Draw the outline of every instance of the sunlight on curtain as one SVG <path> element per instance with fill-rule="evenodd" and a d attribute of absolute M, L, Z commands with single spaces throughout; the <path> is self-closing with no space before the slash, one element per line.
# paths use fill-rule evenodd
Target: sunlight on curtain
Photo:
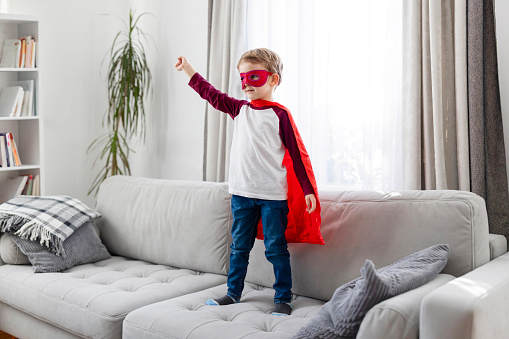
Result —
<path fill-rule="evenodd" d="M 249 0 L 247 24 L 248 48 L 267 47 L 279 54 L 283 61 L 284 67 L 281 86 L 275 91 L 275 100 L 289 108 L 292 112 L 311 157 L 318 185 L 322 189 L 332 188 L 344 190 L 370 189 L 375 190 L 393 190 L 402 189 L 401 132 L 401 54 L 402 0 L 361 0 L 351 1 L 317 0 Z"/>

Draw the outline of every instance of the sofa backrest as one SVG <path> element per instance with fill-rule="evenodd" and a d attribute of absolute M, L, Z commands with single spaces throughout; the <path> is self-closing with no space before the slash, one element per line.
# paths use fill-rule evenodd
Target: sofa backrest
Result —
<path fill-rule="evenodd" d="M 489 236 L 487 216 L 484 200 L 473 193 L 458 191 L 411 191 L 395 192 L 358 191 L 354 192 L 320 192 L 322 208 L 322 234 L 326 244 L 322 246 L 306 244 L 288 244 L 291 257 L 293 284 L 292 292 L 298 294 L 329 301 L 336 288 L 360 276 L 360 269 L 367 258 L 373 261 L 376 268 L 384 267 L 407 255 L 436 244 L 450 244 L 450 257 L 443 272 L 456 276 L 462 275 L 489 261 Z M 265 259 L 263 241 L 257 240 L 251 254 L 246 281 L 269 287 L 275 282 L 271 264 Z"/>
<path fill-rule="evenodd" d="M 212 273 L 227 274 L 227 266 L 231 225 L 230 196 L 227 185 L 223 183 L 176 181 L 118 176 L 106 179 L 101 185 L 98 195 L 96 208 L 103 215 L 98 221 L 101 237 L 108 250 L 113 254 L 160 264 Z"/>

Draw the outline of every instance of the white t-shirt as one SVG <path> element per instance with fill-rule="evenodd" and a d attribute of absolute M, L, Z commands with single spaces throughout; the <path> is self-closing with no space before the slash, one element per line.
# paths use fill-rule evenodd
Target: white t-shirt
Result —
<path fill-rule="evenodd" d="M 295 133 L 287 111 L 275 103 L 258 107 L 247 101 L 235 99 L 217 90 L 196 72 L 188 84 L 215 108 L 230 115 L 234 121 L 234 131 L 230 156 L 229 187 L 229 193 L 246 197 L 268 200 L 286 200 L 288 195 L 287 170 L 283 164 L 283 160 L 287 151 L 291 158 L 294 172 L 305 195 L 315 193 L 305 169 L 297 142 Z"/>

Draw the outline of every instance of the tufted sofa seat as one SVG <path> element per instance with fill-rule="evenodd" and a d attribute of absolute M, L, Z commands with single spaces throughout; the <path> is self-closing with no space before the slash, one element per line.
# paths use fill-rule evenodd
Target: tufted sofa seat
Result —
<path fill-rule="evenodd" d="M 204 305 L 204 300 L 211 297 L 222 297 L 225 292 L 226 285 L 211 288 L 205 291 L 195 293 L 152 305 L 146 308 L 142 308 L 128 316 L 124 323 L 124 338 L 241 338 L 245 337 L 260 338 L 290 338 L 302 324 L 303 320 L 311 318 L 325 302 L 316 299 L 305 297 L 297 297 L 292 302 L 295 309 L 291 317 L 280 317 L 271 315 L 273 308 L 272 303 L 274 295 L 273 289 L 246 282 L 241 303 L 223 307 L 216 307 Z"/>
<path fill-rule="evenodd" d="M 34 273 L 29 265 L 5 265 L 0 267 L 0 286 L 3 302 L 53 325 L 74 334 L 91 338 L 120 338 L 122 322 L 128 313 L 145 305 L 198 291 L 224 283 L 226 279 L 224 275 L 205 273 L 192 270 L 152 264 L 142 261 L 115 256 L 110 259 L 91 264 L 77 266 L 63 273 Z"/>
<path fill-rule="evenodd" d="M 145 306 L 130 313 L 126 318 L 123 325 L 123 338 L 159 339 L 163 338 L 210 339 L 239 338 L 290 338 L 298 331 L 300 327 L 316 314 L 326 301 L 303 296 L 295 295 L 292 301 L 293 311 L 290 317 L 271 316 L 274 289 L 250 283 L 246 283 L 241 303 L 222 307 L 206 306 L 203 301 L 211 297 L 220 297 L 224 295 L 226 285 L 214 287 L 207 290 Z M 413 338 L 419 330 L 419 324 L 405 316 L 414 309 L 411 305 L 421 300 L 425 295 L 455 278 L 451 275 L 440 274 L 435 280 L 402 296 L 398 296 L 378 305 L 371 312 L 382 313 L 381 317 L 389 318 L 394 327 L 407 329 L 399 336 L 389 338 Z M 378 333 L 374 334 L 369 326 L 362 326 L 357 338 L 378 338 L 383 337 Z"/>

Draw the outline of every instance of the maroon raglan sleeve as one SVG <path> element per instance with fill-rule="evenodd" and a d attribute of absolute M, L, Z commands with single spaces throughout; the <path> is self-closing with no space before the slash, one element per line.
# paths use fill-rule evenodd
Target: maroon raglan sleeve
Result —
<path fill-rule="evenodd" d="M 315 194 L 314 190 L 310 181 L 303 163 L 293 127 L 289 119 L 288 114 L 284 109 L 278 108 L 274 108 L 275 111 L 279 118 L 280 136 L 284 145 L 287 149 L 293 162 L 294 171 L 303 191 L 304 195 Z"/>
<path fill-rule="evenodd" d="M 248 104 L 248 102 L 244 100 L 239 100 L 229 96 L 213 87 L 213 86 L 198 73 L 196 73 L 190 78 L 189 84 L 202 98 L 206 100 L 216 109 L 223 112 L 228 114 L 234 119 L 238 115 L 240 110 L 242 106 Z"/>

